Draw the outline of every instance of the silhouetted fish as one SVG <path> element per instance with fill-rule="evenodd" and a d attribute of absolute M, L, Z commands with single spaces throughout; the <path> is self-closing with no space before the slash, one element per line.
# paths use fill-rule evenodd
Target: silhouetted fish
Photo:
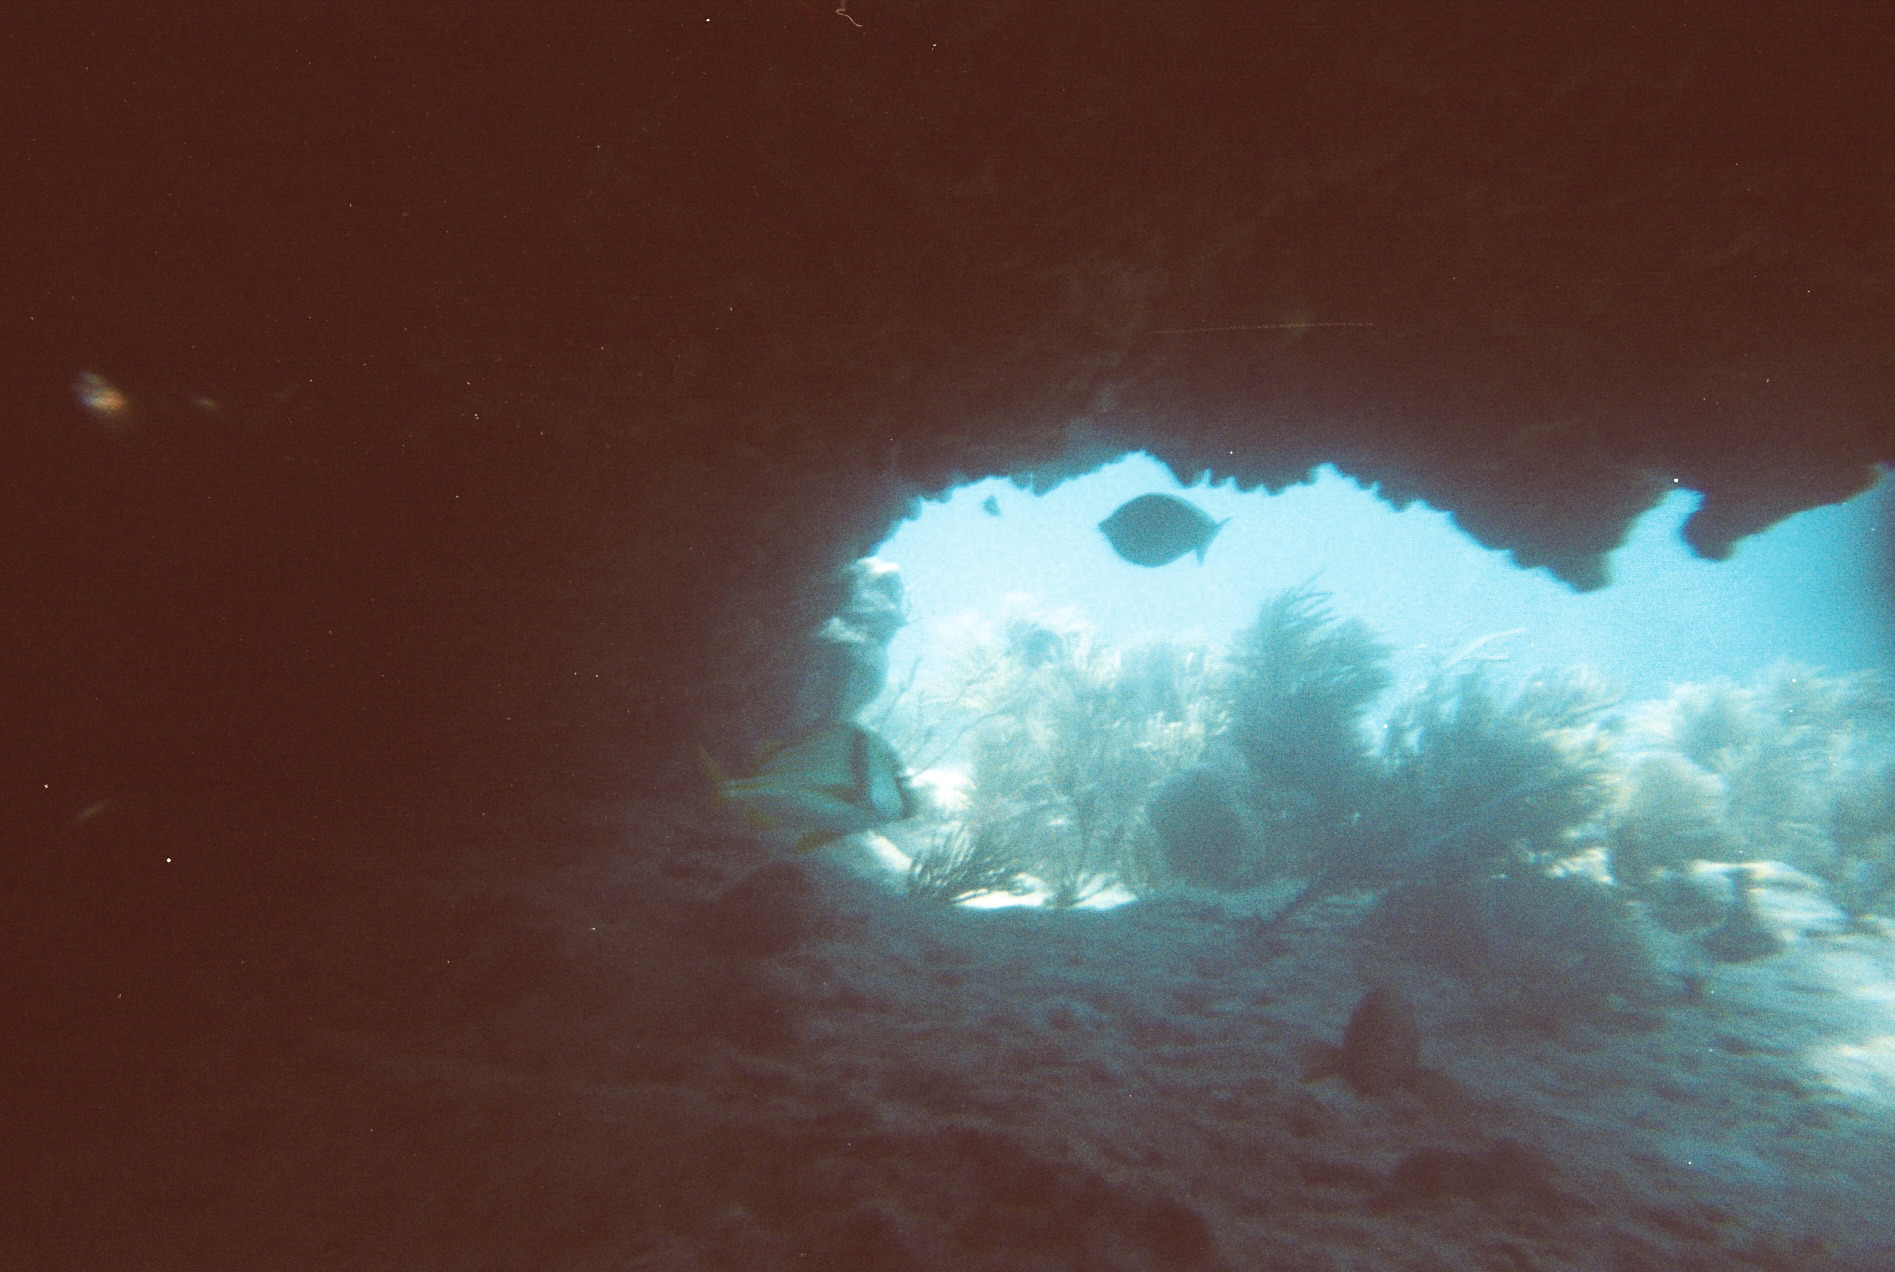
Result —
<path fill-rule="evenodd" d="M 1194 550 L 1201 564 L 1207 547 L 1225 523 L 1214 520 L 1195 505 L 1170 495 L 1148 494 L 1129 500 L 1098 525 L 1121 559 L 1150 569 L 1167 564 Z"/>
<path fill-rule="evenodd" d="M 990 495 L 984 499 L 981 508 L 988 516 L 998 517 L 1002 514 L 996 496 Z"/>

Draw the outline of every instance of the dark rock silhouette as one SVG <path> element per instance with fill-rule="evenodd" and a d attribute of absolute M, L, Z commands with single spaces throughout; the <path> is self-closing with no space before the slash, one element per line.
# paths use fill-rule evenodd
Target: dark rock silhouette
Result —
<path fill-rule="evenodd" d="M 1379 985 L 1366 993 L 1350 1016 L 1336 1060 L 1336 1070 L 1359 1092 L 1377 1096 L 1414 1083 L 1420 1071 L 1421 1035 L 1413 1007 L 1399 991 L 1388 985 Z"/>

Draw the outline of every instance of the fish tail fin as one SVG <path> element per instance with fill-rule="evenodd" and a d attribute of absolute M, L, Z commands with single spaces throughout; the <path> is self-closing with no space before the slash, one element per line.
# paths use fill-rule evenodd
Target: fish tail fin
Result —
<path fill-rule="evenodd" d="M 1206 551 L 1211 542 L 1216 538 L 1219 532 L 1230 522 L 1231 518 L 1225 518 L 1214 525 L 1210 531 L 1196 547 L 1197 560 L 1200 565 L 1204 563 Z"/>

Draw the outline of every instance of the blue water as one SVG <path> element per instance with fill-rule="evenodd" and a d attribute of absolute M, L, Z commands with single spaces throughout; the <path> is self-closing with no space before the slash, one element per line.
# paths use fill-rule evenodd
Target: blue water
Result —
<path fill-rule="evenodd" d="M 1834 672 L 1895 667 L 1895 633 L 1887 573 L 1895 508 L 1895 478 L 1843 504 L 1806 511 L 1740 543 L 1731 559 L 1717 564 L 1694 557 L 1677 533 L 1699 497 L 1676 491 L 1638 521 L 1611 560 L 1612 584 L 1592 593 L 1578 594 L 1542 570 L 1523 570 L 1459 532 L 1446 515 L 1417 503 L 1400 512 L 1327 466 L 1310 483 L 1272 495 L 1211 486 L 1182 489 L 1161 464 L 1139 453 L 1037 497 L 1000 478 L 963 486 L 901 525 L 877 553 L 903 567 L 914 619 L 890 647 L 897 680 L 920 657 L 925 671 L 970 623 L 995 620 L 1011 606 L 1027 611 L 1070 609 L 1109 644 L 1167 637 L 1222 648 L 1275 593 L 1309 580 L 1331 595 L 1334 612 L 1367 620 L 1395 645 L 1399 690 L 1479 638 L 1494 636 L 1480 652 L 1506 656 L 1501 672 L 1584 666 L 1605 674 L 1633 699 L 1660 696 L 1670 684 L 1722 676 L 1741 681 L 1784 659 Z M 1180 493 L 1226 524 L 1200 566 L 1192 555 L 1156 570 L 1130 565 L 1114 555 L 1096 525 L 1126 499 L 1153 491 Z M 997 518 L 981 507 L 990 496 L 998 503 Z"/>

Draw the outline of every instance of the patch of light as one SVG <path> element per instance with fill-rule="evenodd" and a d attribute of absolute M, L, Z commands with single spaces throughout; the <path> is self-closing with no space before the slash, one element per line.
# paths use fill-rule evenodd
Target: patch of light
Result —
<path fill-rule="evenodd" d="M 958 902 L 964 908 L 983 910 L 1027 907 L 1048 908 L 1053 890 L 1042 880 L 1028 875 L 1021 877 L 1017 890 L 980 893 Z M 1070 908 L 1084 910 L 1107 910 L 1136 901 L 1138 896 L 1115 881 L 1092 891 Z"/>
<path fill-rule="evenodd" d="M 1804 1057 L 1812 1072 L 1838 1095 L 1859 1102 L 1895 1106 L 1895 954 L 1886 942 L 1878 941 L 1840 950 L 1823 950 L 1814 957 L 1815 969 L 1826 988 L 1844 1001 L 1848 1028 L 1855 1041 L 1823 1043 L 1807 1049 Z"/>
<path fill-rule="evenodd" d="M 131 403 L 127 395 L 96 372 L 87 370 L 78 374 L 72 386 L 73 396 L 95 422 L 111 434 L 122 434 L 129 430 L 131 419 Z"/>
<path fill-rule="evenodd" d="M 860 837 L 866 863 L 897 876 L 905 877 L 911 866 L 912 858 L 883 835 L 873 832 L 866 832 Z"/>
<path fill-rule="evenodd" d="M 952 816 L 965 811 L 971 803 L 972 778 L 962 767 L 938 766 L 912 775 L 910 781 L 918 796 L 937 813 L 944 816 Z"/>
<path fill-rule="evenodd" d="M 1027 907 L 1040 907 L 1044 905 L 1048 892 L 1044 884 L 1038 880 L 1022 879 L 1022 891 L 997 891 L 981 893 L 966 898 L 957 903 L 963 908 L 981 910 Z"/>
<path fill-rule="evenodd" d="M 1861 1043 L 1831 1045 L 1814 1049 L 1806 1056 L 1811 1069 L 1838 1094 L 1855 1101 L 1895 1105 L 1895 1034 L 1883 1034 Z"/>
<path fill-rule="evenodd" d="M 1079 903 L 1077 909 L 1108 910 L 1137 900 L 1137 896 L 1121 884 L 1114 883 L 1093 893 Z"/>

